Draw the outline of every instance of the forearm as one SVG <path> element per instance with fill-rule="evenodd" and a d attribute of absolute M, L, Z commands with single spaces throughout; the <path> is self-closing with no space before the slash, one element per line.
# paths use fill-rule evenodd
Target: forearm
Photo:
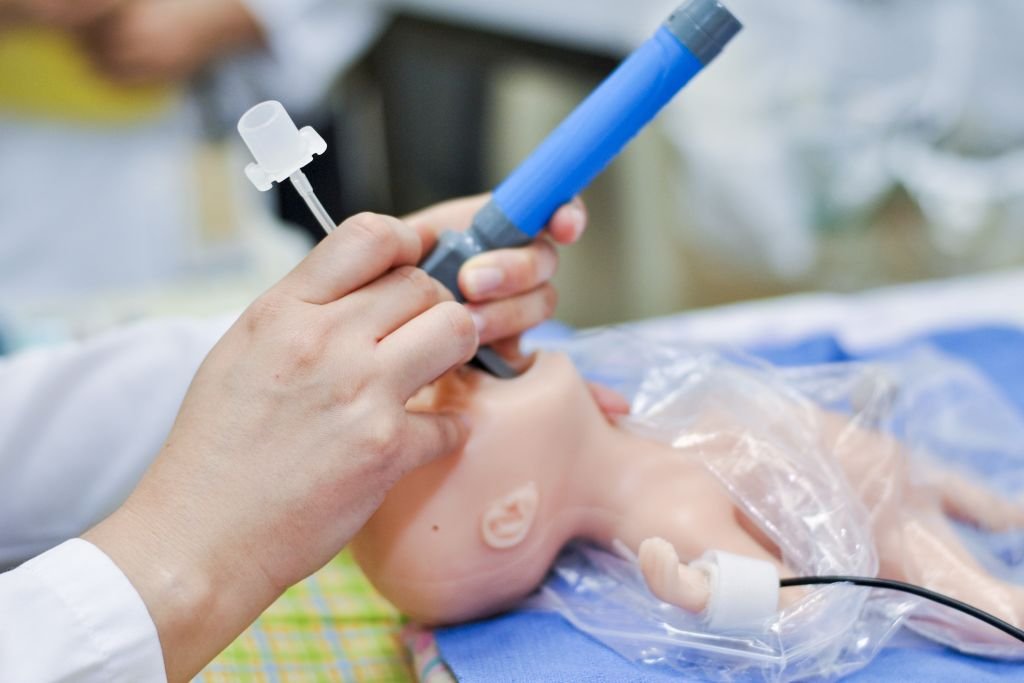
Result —
<path fill-rule="evenodd" d="M 82 537 L 107 553 L 128 578 L 145 603 L 159 635 L 168 682 L 189 681 L 253 622 L 280 594 L 261 576 L 256 561 L 248 562 L 246 557 L 225 557 L 231 549 L 211 547 L 202 531 L 204 527 L 198 516 L 190 519 L 189 510 L 180 508 L 174 511 L 157 509 L 160 503 L 131 499 L 121 509 Z M 183 508 L 192 507 L 181 501 Z"/>

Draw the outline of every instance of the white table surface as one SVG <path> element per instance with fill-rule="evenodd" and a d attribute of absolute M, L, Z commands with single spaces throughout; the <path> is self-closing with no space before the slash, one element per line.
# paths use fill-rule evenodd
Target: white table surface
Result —
<path fill-rule="evenodd" d="M 862 351 L 882 347 L 936 331 L 990 325 L 1005 325 L 1024 328 L 1024 268 L 981 275 L 890 287 L 849 295 L 816 293 L 743 303 L 639 322 L 629 326 L 646 337 L 666 342 L 724 343 L 742 346 L 784 344 L 819 334 L 833 334 L 849 351 Z"/>

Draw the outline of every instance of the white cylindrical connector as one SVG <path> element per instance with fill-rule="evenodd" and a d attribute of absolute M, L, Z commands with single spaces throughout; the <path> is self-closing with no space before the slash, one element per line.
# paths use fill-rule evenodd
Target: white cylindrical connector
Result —
<path fill-rule="evenodd" d="M 709 551 L 689 566 L 705 572 L 709 578 L 711 596 L 703 615 L 709 628 L 716 631 L 756 628 L 778 612 L 780 592 L 780 578 L 776 566 L 770 562 L 719 551 Z"/>
<path fill-rule="evenodd" d="M 239 120 L 238 131 L 257 162 L 247 167 L 246 173 L 255 186 L 262 191 L 269 190 L 274 182 L 281 182 L 313 161 L 314 156 L 326 152 L 327 144 L 310 126 L 299 130 L 281 103 L 276 101 L 267 101 L 253 107 Z"/>

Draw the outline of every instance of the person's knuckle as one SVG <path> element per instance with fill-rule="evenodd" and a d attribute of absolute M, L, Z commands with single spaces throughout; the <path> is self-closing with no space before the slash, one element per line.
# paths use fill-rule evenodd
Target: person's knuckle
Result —
<path fill-rule="evenodd" d="M 335 382 L 331 385 L 328 399 L 330 406 L 350 406 L 356 403 L 365 393 L 368 387 L 368 381 L 366 377 L 362 375 L 354 375 Z"/>
<path fill-rule="evenodd" d="M 541 315 L 540 306 L 537 302 L 538 296 L 534 294 L 529 297 L 534 303 L 531 304 L 529 299 L 523 301 L 512 307 L 506 318 L 506 322 L 501 330 L 501 337 L 523 332 L 536 324 L 542 320 Z"/>
<path fill-rule="evenodd" d="M 352 217 L 346 223 L 346 228 L 356 238 L 366 242 L 373 251 L 393 251 L 397 249 L 399 242 L 399 238 L 393 226 L 384 216 L 369 212 L 363 212 Z"/>
<path fill-rule="evenodd" d="M 395 270 L 396 275 L 404 280 L 417 299 L 422 304 L 429 304 L 440 300 L 440 293 L 438 285 L 434 279 L 421 269 L 413 266 L 403 266 Z"/>
<path fill-rule="evenodd" d="M 452 302 L 444 302 L 435 307 L 439 314 L 443 316 L 446 321 L 453 339 L 462 346 L 467 347 L 474 345 L 477 340 L 477 330 L 469 310 L 463 305 Z"/>
<path fill-rule="evenodd" d="M 395 461 L 404 448 L 402 422 L 397 415 L 385 410 L 377 410 L 364 420 L 366 435 L 366 443 L 371 469 L 378 472 L 385 472 L 394 466 Z"/>
<path fill-rule="evenodd" d="M 283 308 L 280 301 L 270 293 L 266 293 L 257 298 L 246 310 L 242 316 L 245 329 L 249 334 L 258 334 L 272 325 L 281 316 Z"/>
<path fill-rule="evenodd" d="M 506 285 L 520 291 L 524 286 L 529 285 L 532 278 L 535 257 L 532 246 L 508 252 L 501 260 L 497 261 L 497 267 L 505 271 Z"/>
<path fill-rule="evenodd" d="M 298 372 L 308 372 L 317 367 L 323 359 L 328 341 L 328 334 L 314 326 L 307 326 L 288 335 L 284 345 L 286 361 L 291 369 Z"/>
<path fill-rule="evenodd" d="M 553 316 L 557 308 L 559 300 L 559 295 L 557 290 L 554 286 L 546 285 L 540 289 L 541 299 L 541 308 L 543 319 L 547 319 Z"/>
<path fill-rule="evenodd" d="M 415 245 L 418 249 L 421 245 L 421 240 L 418 231 L 412 226 L 400 219 L 394 218 L 392 221 L 392 228 L 395 232 L 396 236 L 405 246 L 410 247 Z"/>

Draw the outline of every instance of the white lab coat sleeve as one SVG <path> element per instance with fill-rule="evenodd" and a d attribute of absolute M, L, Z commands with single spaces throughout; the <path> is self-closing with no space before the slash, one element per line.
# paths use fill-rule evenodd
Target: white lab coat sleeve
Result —
<path fill-rule="evenodd" d="M 0 681 L 26 683 L 145 683 L 166 681 L 163 657 L 157 631 L 142 599 L 127 578 L 109 557 L 96 547 L 82 539 L 73 539 L 5 574 L 0 574 Z"/>
<path fill-rule="evenodd" d="M 231 80 L 240 79 L 248 83 L 251 97 L 279 99 L 294 113 L 301 116 L 321 103 L 335 80 L 373 44 L 386 23 L 387 13 L 380 8 L 383 3 L 368 0 L 242 0 L 263 30 L 267 40 L 267 49 L 260 53 L 241 56 L 228 61 L 223 70 Z"/>
<path fill-rule="evenodd" d="M 9 569 L 87 530 L 117 508 L 135 487 L 166 438 L 188 386 L 199 365 L 231 320 L 174 320 L 156 321 L 117 330 L 80 343 L 33 351 L 0 360 L 0 570 Z"/>

